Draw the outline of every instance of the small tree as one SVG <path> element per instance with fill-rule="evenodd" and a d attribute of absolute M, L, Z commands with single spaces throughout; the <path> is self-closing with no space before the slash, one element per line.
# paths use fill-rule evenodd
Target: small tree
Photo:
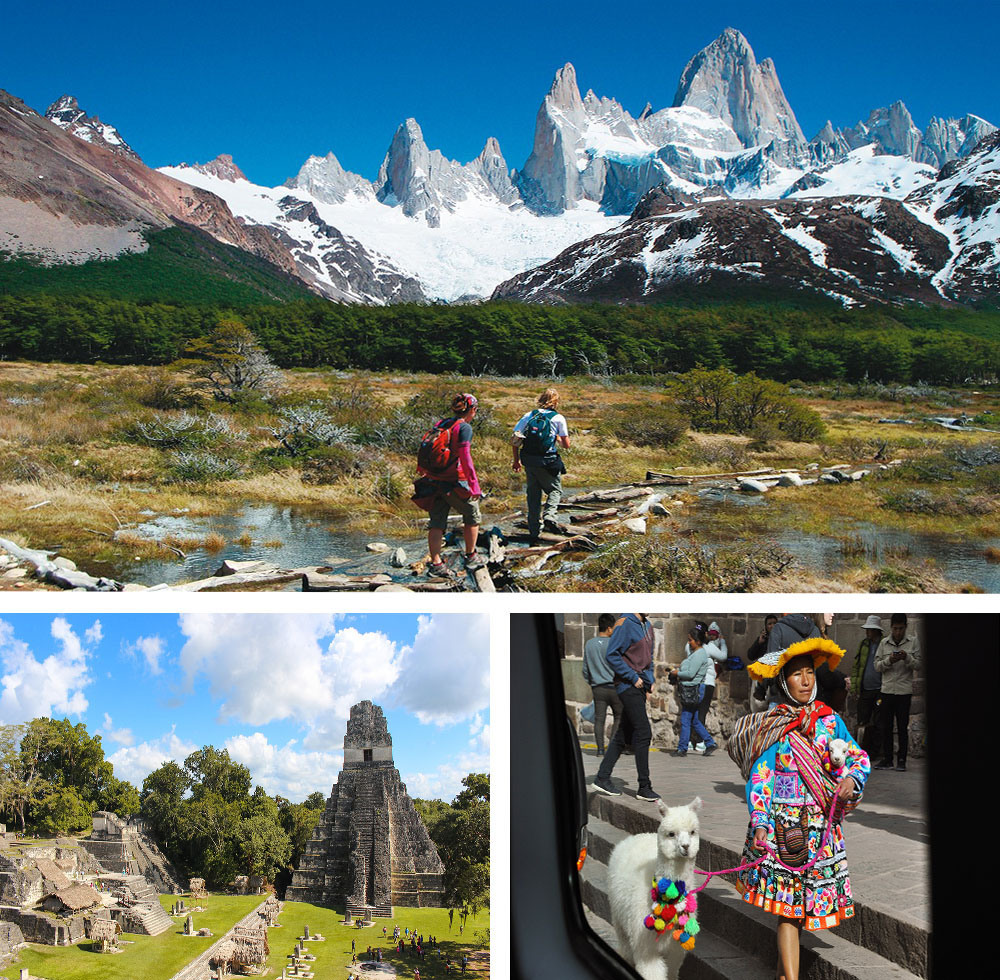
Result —
<path fill-rule="evenodd" d="M 222 320 L 209 337 L 193 339 L 185 350 L 186 358 L 180 362 L 217 400 L 233 402 L 250 392 L 266 396 L 282 384 L 282 375 L 250 330 L 237 319 Z"/>

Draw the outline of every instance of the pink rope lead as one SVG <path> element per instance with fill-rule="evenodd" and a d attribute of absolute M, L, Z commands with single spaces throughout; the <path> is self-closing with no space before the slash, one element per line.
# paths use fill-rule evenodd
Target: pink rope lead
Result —
<path fill-rule="evenodd" d="M 690 890 L 689 894 L 695 894 L 705 888 L 712 877 L 737 872 L 751 868 L 761 863 L 766 858 L 768 853 L 772 855 L 776 863 L 783 868 L 796 874 L 810 870 L 819 860 L 832 835 L 834 815 L 838 806 L 841 802 L 839 796 L 834 792 L 825 832 L 814 858 L 806 864 L 798 867 L 791 867 L 783 863 L 778 856 L 777 851 L 765 840 L 763 844 L 765 853 L 752 862 L 747 862 L 730 869 L 715 871 L 704 871 L 695 867 L 694 873 L 706 876 L 702 885 Z"/>

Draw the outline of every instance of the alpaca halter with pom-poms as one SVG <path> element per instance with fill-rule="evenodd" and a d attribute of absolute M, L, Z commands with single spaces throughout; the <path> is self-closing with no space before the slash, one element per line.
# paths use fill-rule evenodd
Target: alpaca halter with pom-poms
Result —
<path fill-rule="evenodd" d="M 658 879 L 652 879 L 651 897 L 653 901 L 651 914 L 647 915 L 644 920 L 645 927 L 654 932 L 657 940 L 668 931 L 674 939 L 680 943 L 685 950 L 693 950 L 695 943 L 695 936 L 700 930 L 695 914 L 697 910 L 697 896 L 693 893 L 688 893 L 685 882 L 672 880 L 664 876 Z"/>

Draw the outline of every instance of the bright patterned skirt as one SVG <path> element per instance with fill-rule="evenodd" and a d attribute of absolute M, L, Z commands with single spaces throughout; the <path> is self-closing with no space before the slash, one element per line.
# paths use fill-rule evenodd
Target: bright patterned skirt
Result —
<path fill-rule="evenodd" d="M 777 863 L 769 852 L 759 865 L 739 872 L 736 886 L 745 901 L 775 915 L 787 918 L 804 920 L 803 927 L 811 931 L 831 928 L 854 916 L 854 905 L 849 877 L 844 839 L 840 823 L 836 823 L 820 858 L 808 871 L 790 871 Z M 802 827 L 807 837 L 808 857 L 800 863 L 808 864 L 815 856 L 822 843 L 826 824 L 825 815 L 812 803 L 803 804 L 773 803 L 772 808 L 773 821 L 787 827 Z M 753 850 L 754 830 L 750 825 L 743 853 L 743 863 L 753 861 L 760 857 L 760 852 Z M 768 842 L 772 847 L 777 847 L 773 833 L 769 833 Z M 806 820 L 802 823 L 803 809 Z"/>

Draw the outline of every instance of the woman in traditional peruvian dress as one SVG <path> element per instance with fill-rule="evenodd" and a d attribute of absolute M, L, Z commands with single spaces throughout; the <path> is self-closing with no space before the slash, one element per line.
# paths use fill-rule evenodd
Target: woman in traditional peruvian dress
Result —
<path fill-rule="evenodd" d="M 841 818 L 858 803 L 870 770 L 868 755 L 855 743 L 841 717 L 817 699 L 816 670 L 823 663 L 834 669 L 845 653 L 831 641 L 819 636 L 793 644 L 785 650 L 769 653 L 747 667 L 755 679 L 776 678 L 785 698 L 771 709 L 739 718 L 727 748 L 746 781 L 746 795 L 750 819 L 743 857 L 745 863 L 763 861 L 738 873 L 737 887 L 746 902 L 778 916 L 778 980 L 798 980 L 800 931 L 830 928 L 855 915 Z M 831 743 L 839 739 L 846 743 L 846 759 L 837 767 L 836 758 L 830 759 Z M 827 824 L 834 798 L 838 799 L 833 826 L 827 835 Z"/>

